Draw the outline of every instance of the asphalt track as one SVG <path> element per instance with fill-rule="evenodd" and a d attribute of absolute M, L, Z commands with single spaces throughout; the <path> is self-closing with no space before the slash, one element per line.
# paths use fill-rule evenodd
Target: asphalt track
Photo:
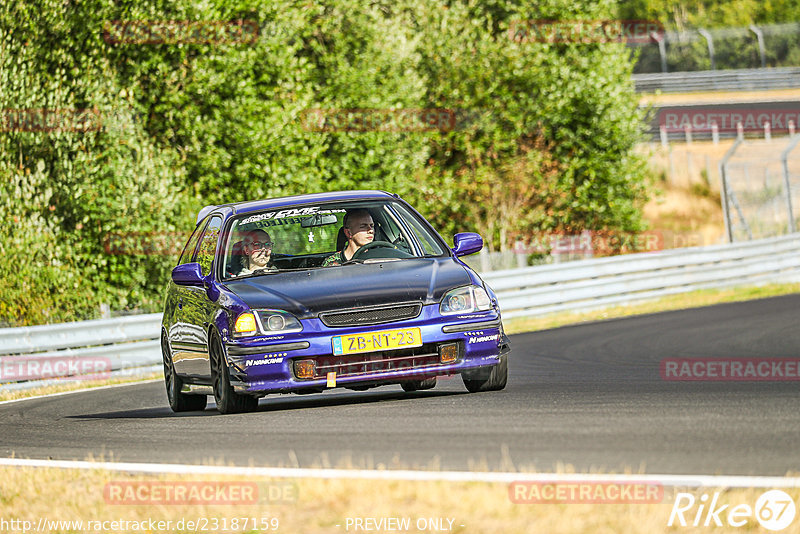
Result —
<path fill-rule="evenodd" d="M 90 456 L 115 461 L 189 463 L 220 461 L 237 465 L 282 466 L 437 468 L 452 470 L 521 468 L 551 471 L 564 464 L 579 470 L 681 474 L 778 475 L 800 472 L 800 382 L 679 382 L 662 380 L 658 366 L 664 358 L 797 358 L 800 335 L 797 325 L 800 294 L 746 302 L 613 320 L 513 336 L 509 384 L 503 392 L 468 394 L 458 378 L 440 380 L 436 390 L 406 394 L 396 385 L 363 392 L 334 391 L 312 396 L 285 395 L 263 398 L 256 413 L 220 416 L 211 403 L 204 412 L 173 414 L 167 407 L 163 384 L 158 382 L 0 405 L 0 447 L 4 456 L 83 460 Z"/>

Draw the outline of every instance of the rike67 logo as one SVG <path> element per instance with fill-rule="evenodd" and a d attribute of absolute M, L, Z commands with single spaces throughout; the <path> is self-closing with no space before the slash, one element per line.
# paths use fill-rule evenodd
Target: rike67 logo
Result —
<path fill-rule="evenodd" d="M 725 526 L 738 527 L 747 526 L 748 530 L 754 528 L 753 521 L 757 521 L 763 528 L 772 531 L 780 531 L 789 526 L 795 518 L 796 508 L 794 501 L 786 492 L 779 490 L 769 490 L 762 494 L 757 500 L 753 508 L 748 504 L 739 504 L 734 506 L 720 503 L 720 492 L 715 492 L 712 497 L 705 493 L 698 498 L 690 493 L 677 493 L 675 502 L 671 511 L 667 525 L 715 527 Z"/>

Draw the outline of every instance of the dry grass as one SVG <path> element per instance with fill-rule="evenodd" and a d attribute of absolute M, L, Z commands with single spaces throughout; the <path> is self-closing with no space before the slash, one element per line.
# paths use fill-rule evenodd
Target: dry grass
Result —
<path fill-rule="evenodd" d="M 145 476 L 93 471 L 2 467 L 0 471 L 0 518 L 26 520 L 37 525 L 41 518 L 52 520 L 113 521 L 172 521 L 170 532 L 190 532 L 187 528 L 175 529 L 178 520 L 216 519 L 221 527 L 212 531 L 241 532 L 256 532 L 256 529 L 230 528 L 232 518 L 277 518 L 279 532 L 327 533 L 356 531 L 348 519 L 408 518 L 411 522 L 410 532 L 432 532 L 436 529 L 417 529 L 416 521 L 428 519 L 453 520 L 451 532 L 476 533 L 496 532 L 511 533 L 547 532 L 552 533 L 594 532 L 601 533 L 638 532 L 707 532 L 709 527 L 666 527 L 675 497 L 667 490 L 662 504 L 514 504 L 509 500 L 508 483 L 378 481 L 368 480 L 280 479 L 262 480 L 215 476 L 211 478 L 195 476 Z M 292 499 L 256 504 L 211 505 L 189 504 L 134 505 L 107 503 L 104 497 L 104 488 L 108 482 L 203 481 L 209 482 L 257 482 L 260 489 L 291 486 Z M 722 491 L 721 503 L 753 505 L 764 490 L 747 489 Z M 89 530 L 85 522 L 83 528 L 68 530 L 74 532 L 118 532 L 123 529 Z M 144 528 L 128 528 L 126 532 L 159 532 L 143 524 Z M 800 532 L 800 520 L 782 532 Z M 787 490 L 797 503 L 800 498 L 800 489 Z M 713 494 L 714 490 L 690 490 L 694 495 Z M 68 532 L 66 528 L 52 528 L 50 532 Z M 222 529 L 222 520 L 228 521 L 228 529 Z M 732 531 L 736 529 L 724 528 L 713 531 Z"/>
<path fill-rule="evenodd" d="M 713 194 L 719 195 L 721 185 L 718 169 L 720 162 L 735 141 L 731 139 L 722 139 L 716 145 L 711 141 L 695 141 L 691 144 L 679 143 L 670 143 L 668 148 L 664 149 L 660 144 L 641 144 L 637 146 L 637 151 L 647 157 L 649 161 L 651 172 L 660 182 L 694 191 L 696 195 L 702 192 L 704 197 Z"/>
<path fill-rule="evenodd" d="M 662 105 L 717 103 L 746 102 L 760 102 L 790 100 L 797 99 L 797 89 L 780 89 L 765 91 L 728 91 L 693 93 L 665 94 L 642 94 L 640 101 L 641 105 L 646 106 L 651 104 Z"/>
<path fill-rule="evenodd" d="M 667 249 L 718 244 L 722 243 L 724 236 L 724 222 L 718 193 L 712 193 L 702 196 L 687 188 L 664 185 L 662 189 L 644 206 L 643 215 L 649 226 L 651 232 L 656 232 L 663 237 L 663 247 Z"/>
<path fill-rule="evenodd" d="M 800 293 L 800 283 L 790 283 L 720 289 L 712 289 L 689 292 L 643 303 L 626 306 L 618 306 L 579 313 L 565 312 L 534 318 L 507 319 L 503 321 L 506 332 L 510 334 L 529 332 L 559 327 L 565 325 L 665 311 L 692 308 L 730 302 L 737 302 L 788 294 Z"/>
<path fill-rule="evenodd" d="M 662 234 L 665 249 L 716 244 L 722 242 L 724 235 L 724 223 L 720 197 L 720 187 L 717 169 L 720 160 L 731 145 L 733 141 L 723 141 L 718 145 L 708 142 L 679 145 L 672 144 L 667 151 L 656 145 L 639 145 L 638 150 L 648 158 L 651 173 L 654 177 L 650 200 L 643 208 L 643 217 L 648 224 L 650 231 Z"/>
<path fill-rule="evenodd" d="M 63 383 L 23 390 L 7 391 L 0 391 L 0 402 L 5 401 L 33 397 L 58 393 L 62 393 L 120 384 L 136 383 L 163 378 L 163 375 L 159 372 L 133 377 L 102 380 L 81 381 L 75 380 L 64 380 Z"/>

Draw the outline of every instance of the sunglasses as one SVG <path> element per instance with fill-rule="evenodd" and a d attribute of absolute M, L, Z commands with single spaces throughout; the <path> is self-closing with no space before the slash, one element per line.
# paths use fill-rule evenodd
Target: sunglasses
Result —
<path fill-rule="evenodd" d="M 248 245 L 253 248 L 257 250 L 259 249 L 272 248 L 273 244 L 273 242 L 269 241 L 262 242 L 258 241 L 253 241 L 248 243 Z"/>

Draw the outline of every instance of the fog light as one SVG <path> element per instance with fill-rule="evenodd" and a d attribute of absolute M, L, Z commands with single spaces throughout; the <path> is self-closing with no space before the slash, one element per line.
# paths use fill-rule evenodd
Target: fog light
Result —
<path fill-rule="evenodd" d="M 449 344 L 440 345 L 439 350 L 440 359 L 441 363 L 451 363 L 456 361 L 458 357 L 458 343 L 451 343 Z"/>
<path fill-rule="evenodd" d="M 309 359 L 304 360 L 298 360 L 294 362 L 294 366 L 295 372 L 296 377 L 302 379 L 307 379 L 314 378 L 316 369 L 315 368 L 315 360 Z"/>

